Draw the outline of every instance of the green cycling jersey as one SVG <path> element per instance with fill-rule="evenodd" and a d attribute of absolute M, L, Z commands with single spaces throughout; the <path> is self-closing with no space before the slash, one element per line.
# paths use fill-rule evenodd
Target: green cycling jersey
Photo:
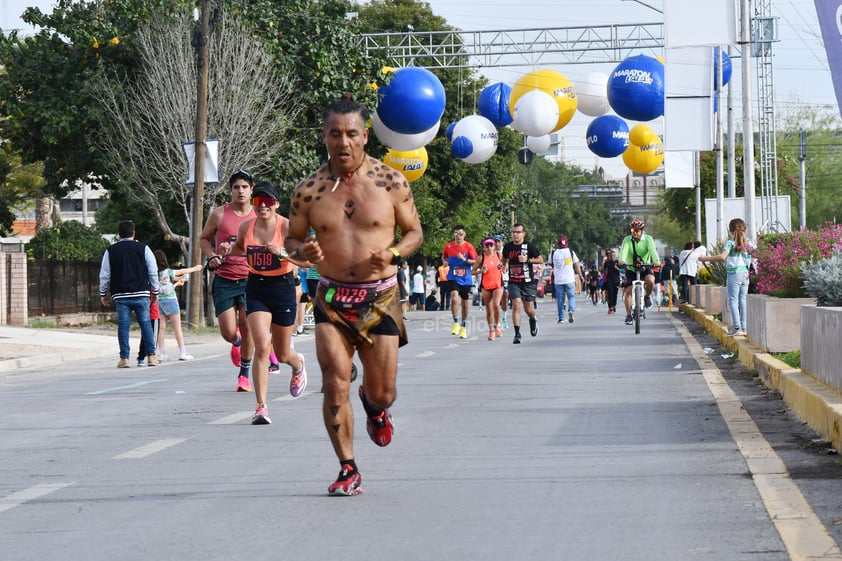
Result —
<path fill-rule="evenodd" d="M 639 257 L 644 265 L 651 266 L 660 265 L 660 261 L 654 241 L 652 237 L 644 233 L 639 241 L 633 243 L 633 239 L 631 235 L 626 236 L 623 241 L 620 250 L 618 258 L 619 262 L 626 264 L 627 268 L 633 268 L 635 261 L 635 254 Z"/>

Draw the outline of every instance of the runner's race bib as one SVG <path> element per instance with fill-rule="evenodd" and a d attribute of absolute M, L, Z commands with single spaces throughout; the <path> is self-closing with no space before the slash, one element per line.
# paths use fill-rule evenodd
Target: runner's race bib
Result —
<path fill-rule="evenodd" d="M 344 317 L 342 318 L 351 323 L 356 322 L 360 311 L 365 311 L 371 308 L 378 294 L 376 286 L 362 286 L 358 287 L 344 286 L 330 286 L 325 293 L 325 302 Z"/>
<path fill-rule="evenodd" d="M 249 246 L 247 249 L 247 254 L 248 262 L 255 271 L 269 271 L 279 269 L 281 265 L 279 257 L 269 252 L 267 248 L 263 246 Z"/>

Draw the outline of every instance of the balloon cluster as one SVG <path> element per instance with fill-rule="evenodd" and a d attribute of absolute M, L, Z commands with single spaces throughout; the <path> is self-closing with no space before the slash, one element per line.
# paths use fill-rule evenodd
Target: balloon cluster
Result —
<path fill-rule="evenodd" d="M 441 118 L 444 112 L 446 99 L 444 88 L 436 76 L 427 69 L 413 67 L 407 67 L 394 70 L 394 75 L 388 84 L 378 87 L 379 101 L 376 111 L 372 115 L 372 129 L 381 143 L 390 148 L 384 160 L 387 165 L 402 172 L 409 182 L 421 177 L 427 168 L 428 160 L 425 146 L 434 139 L 440 127 Z"/>
<path fill-rule="evenodd" d="M 660 166 L 664 158 L 663 142 L 649 126 L 640 124 L 630 128 L 626 121 L 648 122 L 662 116 L 664 111 L 664 66 L 662 60 L 644 55 L 630 56 L 618 64 L 610 74 L 591 72 L 574 84 L 560 72 L 542 68 L 522 75 L 512 86 L 502 83 L 491 84 L 481 91 L 478 101 L 478 113 L 449 124 L 445 131 L 453 156 L 471 164 L 486 162 L 497 151 L 498 128 L 509 126 L 526 136 L 524 151 L 539 154 L 547 153 L 551 145 L 551 136 L 569 123 L 577 111 L 594 118 L 587 129 L 586 139 L 589 149 L 598 156 L 608 158 L 620 156 L 630 169 L 638 173 L 650 173 Z M 408 67 L 390 71 L 395 74 L 388 85 L 379 87 L 379 104 L 372 118 L 372 127 L 379 140 L 390 149 L 384 161 L 388 166 L 401 170 L 410 182 L 422 176 L 427 166 L 426 146 L 438 133 L 445 106 L 445 92 L 439 80 L 430 71 L 420 68 Z M 727 83 L 731 75 L 731 61 L 723 53 L 723 83 Z"/>
<path fill-rule="evenodd" d="M 648 125 L 638 124 L 629 131 L 628 142 L 628 147 L 623 154 L 623 161 L 631 170 L 641 174 L 647 174 L 653 172 L 664 162 L 664 146 L 659 136 Z"/>
<path fill-rule="evenodd" d="M 576 86 L 580 100 L 579 108 L 584 114 L 597 117 L 589 124 L 586 134 L 587 145 L 594 154 L 608 158 L 622 155 L 624 163 L 634 172 L 644 174 L 651 173 L 663 163 L 664 149 L 662 141 L 649 126 L 641 124 L 630 129 L 626 120 L 647 122 L 662 116 L 664 111 L 664 66 L 660 60 L 644 55 L 628 57 L 615 67 L 610 76 L 599 73 L 592 73 L 584 77 Z M 617 115 L 606 115 L 610 107 Z"/>

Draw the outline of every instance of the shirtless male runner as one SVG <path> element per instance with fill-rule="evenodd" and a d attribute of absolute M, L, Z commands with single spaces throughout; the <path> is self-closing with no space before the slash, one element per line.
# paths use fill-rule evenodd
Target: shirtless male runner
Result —
<path fill-rule="evenodd" d="M 357 352 L 362 363 L 364 376 L 358 392 L 367 417 L 367 430 L 372 440 L 381 447 L 391 443 L 394 425 L 388 409 L 395 400 L 398 348 L 407 342 L 396 277 L 396 264 L 414 252 L 423 242 L 423 232 L 409 184 L 402 174 L 365 153 L 368 136 L 366 109 L 346 93 L 324 109 L 322 135 L 330 160 L 295 188 L 290 205 L 290 220 L 286 247 L 292 257 L 317 264 L 321 277 L 314 298 L 316 352 L 323 378 L 323 415 L 326 428 L 340 465 L 339 478 L 327 489 L 330 495 L 348 496 L 362 493 L 361 478 L 354 459 L 353 442 L 354 415 L 349 398 L 353 355 Z M 395 241 L 398 228 L 402 237 Z M 307 235 L 312 227 L 316 236 Z"/>

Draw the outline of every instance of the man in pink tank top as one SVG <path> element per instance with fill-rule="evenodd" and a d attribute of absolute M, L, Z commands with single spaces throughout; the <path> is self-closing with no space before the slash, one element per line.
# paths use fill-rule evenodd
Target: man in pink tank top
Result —
<path fill-rule="evenodd" d="M 250 392 L 249 374 L 254 348 L 246 316 L 245 303 L 245 291 L 249 268 L 244 256 L 222 256 L 215 250 L 224 242 L 232 243 L 236 241 L 239 224 L 256 217 L 255 212 L 251 203 L 254 180 L 251 174 L 245 170 L 237 170 L 229 177 L 229 184 L 231 195 L 231 202 L 216 208 L 211 212 L 200 236 L 200 245 L 204 255 L 208 258 L 208 268 L 214 273 L 213 286 L 213 297 L 216 315 L 222 337 L 232 344 L 230 356 L 234 365 L 239 367 L 236 391 Z"/>

